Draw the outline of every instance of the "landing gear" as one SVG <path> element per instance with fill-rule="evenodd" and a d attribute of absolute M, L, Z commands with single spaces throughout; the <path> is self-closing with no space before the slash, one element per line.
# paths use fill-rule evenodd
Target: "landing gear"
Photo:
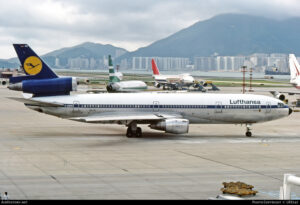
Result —
<path fill-rule="evenodd" d="M 251 124 L 246 124 L 246 131 L 245 135 L 248 137 L 251 137 L 252 135 L 251 128 Z"/>
<path fill-rule="evenodd" d="M 132 123 L 129 124 L 127 129 L 126 136 L 129 138 L 141 138 L 142 136 L 142 129 L 139 127 L 137 127 L 137 124 L 132 122 Z"/>

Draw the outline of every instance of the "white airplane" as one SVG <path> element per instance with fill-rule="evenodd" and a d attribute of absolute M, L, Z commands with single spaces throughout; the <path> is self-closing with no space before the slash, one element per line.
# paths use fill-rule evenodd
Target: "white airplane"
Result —
<path fill-rule="evenodd" d="M 291 79 L 290 77 L 290 82 L 295 88 L 300 89 L 300 66 L 294 54 L 289 54 L 289 64 Z"/>
<path fill-rule="evenodd" d="M 107 86 L 107 91 L 110 92 L 132 92 L 144 90 L 147 90 L 147 86 L 145 82 L 141 81 L 134 80 L 128 81 L 121 81 L 123 76 L 123 74 L 119 72 L 115 72 L 112 62 L 111 56 L 109 54 L 109 82 Z"/>
<path fill-rule="evenodd" d="M 300 66 L 294 54 L 289 54 L 289 60 L 290 78 L 290 82 L 295 88 L 300 89 Z M 273 95 L 275 97 L 283 101 L 284 100 L 286 99 L 285 95 L 282 93 L 288 93 L 289 95 L 300 94 L 300 92 L 290 91 L 292 92 L 286 92 L 270 91 Z"/>
<path fill-rule="evenodd" d="M 43 113 L 71 120 L 89 123 L 114 123 L 128 126 L 126 136 L 129 137 L 142 137 L 142 131 L 138 124 L 148 124 L 150 128 L 164 131 L 168 133 L 181 134 L 188 133 L 189 128 L 189 124 L 246 124 L 246 136 L 251 136 L 250 126 L 255 123 L 264 122 L 279 119 L 287 116 L 291 114 L 292 110 L 280 100 L 270 97 L 261 95 L 245 94 L 230 94 L 176 93 L 153 92 L 135 93 L 114 93 L 84 94 L 70 95 L 70 91 L 74 90 L 72 82 L 72 79 L 58 78 L 44 62 L 25 44 L 14 44 L 18 56 L 28 75 L 28 80 L 16 78 L 12 80 L 16 82 L 20 81 L 23 92 L 33 94 L 32 98 L 10 98 L 12 99 L 23 102 L 28 108 Z M 48 72 L 49 78 L 43 78 Z M 42 77 L 39 73 L 43 73 Z"/>
<path fill-rule="evenodd" d="M 175 90 L 176 89 L 183 86 L 187 86 L 187 87 L 191 86 L 195 84 L 195 79 L 189 74 L 170 75 L 164 75 L 160 74 L 154 59 L 152 59 L 151 62 L 152 63 L 153 77 L 155 81 L 155 87 L 160 88 L 160 86 L 163 86 L 165 90 L 167 86 Z"/>

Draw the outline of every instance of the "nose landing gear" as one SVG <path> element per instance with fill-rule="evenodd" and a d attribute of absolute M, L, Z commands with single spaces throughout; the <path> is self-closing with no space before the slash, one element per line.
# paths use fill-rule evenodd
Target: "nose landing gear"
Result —
<path fill-rule="evenodd" d="M 248 137 L 251 137 L 252 135 L 251 128 L 251 124 L 246 124 L 246 131 L 245 135 Z"/>

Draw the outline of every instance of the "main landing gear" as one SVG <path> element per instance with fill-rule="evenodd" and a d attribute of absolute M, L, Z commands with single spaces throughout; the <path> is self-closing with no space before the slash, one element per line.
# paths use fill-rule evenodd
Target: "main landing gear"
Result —
<path fill-rule="evenodd" d="M 138 125 L 134 122 L 133 122 L 129 124 L 127 129 L 126 136 L 129 138 L 141 138 L 142 136 L 142 129 L 139 127 L 136 126 Z"/>
<path fill-rule="evenodd" d="M 251 137 L 252 135 L 251 128 L 251 124 L 246 124 L 246 131 L 245 135 L 248 137 Z"/>

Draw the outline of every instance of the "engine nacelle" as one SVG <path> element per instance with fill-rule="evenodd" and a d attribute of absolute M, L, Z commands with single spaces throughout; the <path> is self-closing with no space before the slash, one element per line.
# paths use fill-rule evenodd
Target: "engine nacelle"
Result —
<path fill-rule="evenodd" d="M 115 92 L 119 91 L 120 87 L 118 84 L 119 83 L 111 83 L 109 84 L 108 84 L 106 88 L 108 92 Z"/>
<path fill-rule="evenodd" d="M 154 85 L 156 88 L 160 88 L 161 85 L 159 83 L 155 82 Z"/>
<path fill-rule="evenodd" d="M 70 91 L 76 91 L 77 89 L 77 83 L 76 78 L 68 77 L 64 78 L 54 78 L 50 79 L 30 80 L 25 80 L 19 83 L 9 85 L 8 88 L 12 90 L 22 91 L 25 93 L 30 93 L 38 96 L 55 95 L 66 95 L 70 93 Z"/>
<path fill-rule="evenodd" d="M 274 97 L 282 101 L 286 100 L 285 99 L 285 95 L 277 91 L 273 92 L 275 91 L 271 92 Z"/>
<path fill-rule="evenodd" d="M 166 132 L 166 133 L 181 134 L 188 133 L 189 127 L 189 120 L 183 119 L 167 119 L 162 121 L 161 121 L 155 124 L 152 124 L 151 123 L 150 128 L 158 130 L 162 130 Z"/>
<path fill-rule="evenodd" d="M 280 93 L 274 97 L 276 97 L 276 98 L 282 101 L 286 100 L 285 99 L 285 95 Z"/>

